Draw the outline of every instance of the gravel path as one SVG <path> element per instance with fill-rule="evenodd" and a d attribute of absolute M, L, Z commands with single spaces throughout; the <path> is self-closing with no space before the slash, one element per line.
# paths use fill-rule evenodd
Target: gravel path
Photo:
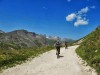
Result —
<path fill-rule="evenodd" d="M 78 57 L 75 52 L 75 49 L 79 46 L 70 46 L 72 47 L 67 47 L 69 48 L 65 50 L 65 48 L 61 48 L 61 52 L 60 56 L 61 55 L 59 59 L 57 59 L 56 54 L 55 52 L 57 51 L 53 50 L 52 50 L 43 54 L 38 57 L 35 58 L 20 65 L 18 65 L 14 67 L 4 70 L 0 75 L 96 75 L 96 74 L 93 69 L 92 70 L 89 66 L 85 66 L 81 63 L 83 62 Z"/>

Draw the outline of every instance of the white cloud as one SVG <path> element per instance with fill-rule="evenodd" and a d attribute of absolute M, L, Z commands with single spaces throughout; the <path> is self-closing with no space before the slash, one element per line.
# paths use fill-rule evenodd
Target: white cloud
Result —
<path fill-rule="evenodd" d="M 71 2 L 71 0 L 66 0 L 69 2 Z"/>
<path fill-rule="evenodd" d="M 77 20 L 74 24 L 74 26 L 84 25 L 88 25 L 88 20 L 81 19 Z"/>
<path fill-rule="evenodd" d="M 74 26 L 84 25 L 88 25 L 88 21 L 85 15 L 84 17 L 84 14 L 80 14 L 82 15 L 78 14 L 76 17 L 77 20 L 75 21 Z"/>
<path fill-rule="evenodd" d="M 74 21 L 74 26 L 84 25 L 88 25 L 89 22 L 88 21 L 86 17 L 87 16 L 86 12 L 87 14 L 90 9 L 90 7 L 86 7 L 84 8 L 83 8 L 77 12 L 76 13 L 72 13 L 67 16 L 66 17 L 66 21 Z M 94 7 L 95 6 L 91 7 L 94 8 Z"/>
<path fill-rule="evenodd" d="M 74 13 L 69 14 L 71 15 L 66 16 L 66 20 L 69 21 L 71 21 L 75 19 L 76 18 L 76 14 Z"/>
<path fill-rule="evenodd" d="M 84 8 L 79 11 L 78 10 L 78 14 L 88 13 L 87 12 L 89 11 L 89 7 L 86 7 Z"/>
<path fill-rule="evenodd" d="M 81 15 L 77 15 L 76 19 L 77 17 L 77 20 L 82 19 Z"/>

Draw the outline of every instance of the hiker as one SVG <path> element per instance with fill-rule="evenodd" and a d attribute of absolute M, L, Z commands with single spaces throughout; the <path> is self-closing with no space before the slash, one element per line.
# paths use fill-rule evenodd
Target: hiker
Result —
<path fill-rule="evenodd" d="M 68 46 L 68 42 L 65 41 L 65 48 L 66 50 Z"/>
<path fill-rule="evenodd" d="M 58 52 L 59 55 L 60 54 L 60 50 L 61 44 L 58 40 L 55 44 L 56 50 L 56 56 Z"/>

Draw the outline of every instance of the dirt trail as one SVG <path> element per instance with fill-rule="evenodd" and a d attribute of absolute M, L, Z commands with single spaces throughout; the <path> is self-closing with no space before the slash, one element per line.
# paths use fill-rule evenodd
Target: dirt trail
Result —
<path fill-rule="evenodd" d="M 30 61 L 27 61 L 26 63 L 19 65 L 16 66 L 8 69 L 4 70 L 0 75 L 96 75 L 96 73 L 91 68 L 87 66 L 83 66 L 83 64 L 82 64 L 80 59 L 78 57 L 75 52 L 75 49 L 79 46 L 73 46 L 69 47 L 69 48 L 65 50 L 65 48 L 61 48 L 61 54 L 60 54 L 61 56 L 58 60 L 56 57 L 55 50 L 52 50 L 43 54 L 38 57 L 35 58 Z"/>

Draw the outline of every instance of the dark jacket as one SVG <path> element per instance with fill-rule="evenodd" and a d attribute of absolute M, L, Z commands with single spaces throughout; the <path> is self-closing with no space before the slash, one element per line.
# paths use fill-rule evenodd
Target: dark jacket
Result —
<path fill-rule="evenodd" d="M 61 47 L 61 43 L 60 42 L 56 42 L 55 45 L 55 47 Z"/>

